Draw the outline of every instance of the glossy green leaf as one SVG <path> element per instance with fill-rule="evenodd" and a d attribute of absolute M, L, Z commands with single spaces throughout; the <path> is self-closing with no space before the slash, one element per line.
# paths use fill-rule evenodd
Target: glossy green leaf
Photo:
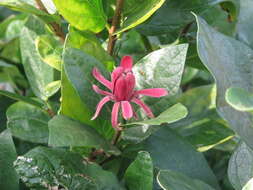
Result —
<path fill-rule="evenodd" d="M 188 46 L 187 44 L 182 44 L 178 45 L 172 45 L 155 51 L 147 55 L 134 65 L 133 69 L 136 79 L 136 84 L 137 88 L 141 89 L 150 88 L 166 88 L 170 95 L 174 95 L 178 91 L 181 79 L 183 73 L 185 60 Z"/>
<path fill-rule="evenodd" d="M 187 175 L 192 178 L 201 180 L 206 183 L 219 190 L 217 181 L 213 173 L 203 155 L 195 150 L 195 148 L 185 140 L 168 127 L 163 127 L 155 133 L 150 136 L 144 143 L 144 150 L 149 152 L 153 161 L 154 167 L 157 167 L 158 169 L 167 170 L 167 169 L 183 173 L 181 174 Z"/>
<path fill-rule="evenodd" d="M 162 6 L 165 1 L 166 0 L 151 0 L 145 1 L 145 3 L 139 0 L 134 0 L 130 1 L 126 1 L 124 5 L 124 9 L 123 13 L 124 19 L 122 27 L 115 33 L 120 33 L 130 29 L 142 23 L 148 19 L 154 12 Z"/>
<path fill-rule="evenodd" d="M 244 186 L 242 190 L 249 190 L 253 189 L 253 179 L 249 180 L 245 186 Z"/>
<path fill-rule="evenodd" d="M 199 180 L 193 179 L 187 176 L 180 173 L 169 170 L 161 170 L 158 174 L 157 179 L 159 184 L 162 188 L 164 190 L 214 190 L 214 188 Z"/>
<path fill-rule="evenodd" d="M 0 0 L 0 5 L 12 9 L 16 11 L 22 11 L 20 12 L 30 13 L 38 16 L 44 19 L 49 22 L 56 21 L 60 20 L 59 19 L 59 17 L 54 15 L 50 15 L 41 10 L 38 9 L 25 0 Z"/>
<path fill-rule="evenodd" d="M 48 84 L 53 81 L 54 77 L 53 73 L 53 69 L 42 61 L 36 49 L 35 42 L 39 34 L 40 35 L 45 34 L 45 27 L 44 23 L 37 18 L 33 16 L 31 16 L 26 23 L 21 33 L 20 43 L 22 59 L 22 63 L 23 63 L 26 74 L 27 77 L 30 83 L 32 89 L 35 94 L 35 95 L 44 100 L 48 100 L 47 99 L 50 95 L 45 89 Z"/>
<path fill-rule="evenodd" d="M 236 190 L 241 190 L 246 183 L 253 177 L 253 152 L 251 148 L 247 146 L 244 142 L 241 142 L 234 152 L 229 161 L 228 174 L 229 180 L 235 189 Z"/>
<path fill-rule="evenodd" d="M 42 60 L 49 65 L 54 68 L 60 71 L 61 71 L 61 62 L 62 64 L 61 55 L 63 50 L 62 43 L 57 39 L 50 35 L 41 35 L 43 36 L 38 36 L 38 38 L 36 40 L 36 48 Z"/>
<path fill-rule="evenodd" d="M 102 136 L 97 133 L 97 131 L 90 126 L 82 124 L 67 117 L 63 116 L 60 115 L 53 118 L 49 123 L 49 145 L 59 147 L 71 146 L 72 147 L 82 147 L 95 148 L 99 149 L 101 148 L 108 152 L 114 153 L 115 154 L 119 154 L 119 151 L 115 148 L 110 145 L 110 143 L 105 140 Z"/>
<path fill-rule="evenodd" d="M 142 151 L 140 152 L 139 152 L 136 158 L 130 165 L 127 169 L 124 177 L 126 184 L 130 190 L 152 190 L 153 188 L 153 167 L 152 160 L 148 152 Z"/>
<path fill-rule="evenodd" d="M 152 119 L 142 121 L 134 122 L 126 125 L 136 124 L 139 125 L 160 125 L 164 123 L 168 123 L 167 124 L 175 122 L 187 116 L 188 111 L 187 110 L 183 105 L 179 103 L 171 107 L 165 111 L 163 112 L 158 116 Z"/>
<path fill-rule="evenodd" d="M 105 105 L 101 113 L 98 118 L 94 121 L 91 120 L 92 116 L 95 112 L 96 106 L 101 99 L 100 95 L 96 94 L 92 88 L 92 84 L 99 84 L 96 80 L 92 75 L 92 69 L 96 66 L 107 79 L 109 75 L 102 63 L 97 60 L 96 59 L 80 50 L 69 48 L 65 49 L 63 58 L 64 62 L 64 70 L 66 74 L 63 75 L 63 83 L 62 81 L 63 88 L 62 111 L 63 114 L 71 117 L 84 123 L 92 126 L 96 128 L 99 132 L 101 134 L 107 138 L 113 134 L 113 129 L 108 118 L 110 118 L 109 113 L 111 110 L 108 106 L 109 104 Z M 65 89 L 63 85 L 67 85 Z M 65 95 L 69 94 L 70 96 Z"/>
<path fill-rule="evenodd" d="M 0 134 L 0 188 L 4 190 L 18 190 L 19 188 L 19 179 L 13 167 L 13 163 L 16 159 L 17 155 L 16 154 L 15 146 L 13 142 L 11 134 L 9 130 L 6 130 L 1 133 Z"/>
<path fill-rule="evenodd" d="M 12 135 L 23 140 L 36 143 L 47 143 L 48 141 L 48 122 L 50 118 L 48 114 L 44 111 L 34 106 L 27 104 L 23 102 L 17 102 L 9 107 L 6 113 L 8 121 L 8 123 L 7 124 L 12 133 Z"/>
<path fill-rule="evenodd" d="M 98 165 L 85 162 L 83 158 L 79 154 L 72 153 L 62 149 L 55 149 L 44 147 L 37 147 L 27 153 L 23 156 L 19 156 L 14 165 L 16 170 L 21 177 L 21 180 L 29 187 L 33 189 L 43 189 L 46 187 L 58 187 L 60 186 L 66 189 L 81 190 L 91 190 L 114 189 L 121 190 L 119 183 L 115 175 L 112 173 L 104 170 Z"/>
<path fill-rule="evenodd" d="M 0 94 L 4 96 L 8 97 L 15 100 L 24 102 L 28 104 L 30 104 L 37 107 L 42 108 L 44 107 L 44 104 L 36 100 L 17 94 L 2 90 L 0 90 Z"/>
<path fill-rule="evenodd" d="M 102 1 L 100 0 L 91 0 L 93 1 L 85 0 L 66 0 L 63 4 L 61 0 L 53 0 L 57 9 L 64 18 L 73 26 L 79 29 L 80 30 L 89 30 L 96 33 L 99 32 L 104 29 L 106 22 L 106 17 L 104 13 L 103 8 Z"/>
<path fill-rule="evenodd" d="M 219 113 L 222 117 L 228 121 L 232 129 L 241 136 L 242 139 L 251 147 L 253 147 L 252 138 L 253 138 L 252 115 L 242 112 L 237 111 L 227 104 L 225 100 L 225 93 L 228 88 L 232 86 L 246 89 L 247 91 L 251 92 L 253 88 L 251 81 L 252 81 L 252 77 L 253 69 L 252 62 L 253 50 L 247 46 L 240 42 L 232 38 L 226 36 L 216 31 L 212 28 L 201 18 L 196 16 L 197 21 L 198 25 L 198 52 L 200 57 L 202 61 L 211 72 L 216 80 L 217 86 L 217 109 Z"/>
<path fill-rule="evenodd" d="M 253 38 L 252 34 L 253 26 L 252 22 L 253 10 L 253 2 L 250 0 L 242 0 L 244 1 L 240 1 L 240 13 L 238 18 L 237 27 L 237 35 L 239 40 L 245 43 L 251 47 L 252 49 L 253 47 Z"/>
<path fill-rule="evenodd" d="M 231 106 L 240 111 L 252 111 L 253 109 L 253 94 L 252 94 L 241 88 L 229 88 L 226 92 L 226 100 Z"/>
<path fill-rule="evenodd" d="M 106 66 L 107 69 L 111 71 L 112 71 L 114 65 L 114 61 L 112 57 L 108 54 L 102 46 L 101 42 L 99 40 L 92 32 L 88 31 L 80 31 L 74 28 L 75 27 L 70 27 L 69 31 L 65 45 L 66 47 L 70 47 L 80 49 L 84 51 L 86 53 L 92 56 L 93 56 Z"/>

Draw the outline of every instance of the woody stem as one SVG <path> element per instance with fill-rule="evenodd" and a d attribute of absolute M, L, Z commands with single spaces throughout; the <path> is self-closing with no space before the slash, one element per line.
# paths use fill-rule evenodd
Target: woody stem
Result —
<path fill-rule="evenodd" d="M 114 48 L 117 38 L 117 36 L 113 33 L 115 33 L 118 26 L 120 22 L 122 9 L 123 8 L 124 0 L 117 0 L 116 2 L 116 6 L 115 13 L 113 17 L 111 28 L 109 30 L 109 40 L 107 48 L 108 53 L 111 55 L 113 55 L 113 52 Z"/>

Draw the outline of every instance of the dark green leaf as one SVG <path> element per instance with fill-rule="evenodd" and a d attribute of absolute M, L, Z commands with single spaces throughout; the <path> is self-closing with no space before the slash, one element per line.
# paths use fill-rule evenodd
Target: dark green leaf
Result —
<path fill-rule="evenodd" d="M 66 117 L 60 115 L 53 118 L 49 123 L 49 145 L 60 147 L 68 146 L 75 147 L 84 147 L 101 149 L 101 148 L 108 152 L 114 153 L 115 154 L 119 154 L 119 151 L 115 148 L 110 145 L 110 143 L 105 140 L 102 136 L 98 134 L 96 130 L 89 126 L 85 125 L 73 120 Z"/>
<path fill-rule="evenodd" d="M 142 152 L 139 152 L 136 158 L 126 170 L 124 178 L 129 189 L 130 190 L 152 190 L 153 188 L 153 167 L 152 160 L 148 152 L 140 151 Z"/>
<path fill-rule="evenodd" d="M 48 84 L 53 81 L 53 69 L 48 65 L 41 60 L 39 55 L 36 49 L 35 42 L 39 34 L 40 35 L 45 34 L 45 24 L 41 21 L 35 17 L 31 16 L 26 23 L 24 28 L 23 28 L 20 40 L 21 44 L 22 63 L 23 63 L 26 74 L 31 85 L 31 87 L 36 96 L 44 100 L 48 100 L 47 99 L 50 95 L 45 89 Z"/>
<path fill-rule="evenodd" d="M 198 52 L 200 57 L 202 61 L 211 72 L 216 80 L 217 86 L 217 109 L 220 115 L 229 122 L 230 125 L 233 130 L 238 133 L 241 137 L 249 146 L 253 147 L 253 140 L 252 115 L 242 112 L 237 111 L 227 104 L 225 100 L 225 93 L 228 88 L 232 86 L 235 87 L 243 88 L 250 92 L 253 90 L 252 81 L 253 66 L 252 63 L 253 51 L 249 47 L 238 41 L 232 38 L 226 36 L 216 31 L 212 28 L 201 18 L 196 16 L 197 21 L 198 25 Z"/>
<path fill-rule="evenodd" d="M 30 104 L 39 108 L 43 108 L 44 106 L 44 104 L 36 100 L 17 94 L 2 90 L 0 90 L 0 94 L 4 96 L 8 97 L 15 100 L 24 102 L 28 104 Z"/>
<path fill-rule="evenodd" d="M 251 148 L 247 146 L 244 142 L 241 142 L 241 143 L 236 149 L 231 157 L 229 162 L 228 175 L 230 182 L 236 190 L 241 190 L 246 183 L 253 177 L 253 152 Z"/>
<path fill-rule="evenodd" d="M 158 175 L 157 179 L 160 186 L 165 190 L 214 190 L 212 187 L 203 182 L 199 180 L 193 179 L 187 176 L 180 173 L 169 170 L 161 170 Z"/>
<path fill-rule="evenodd" d="M 8 123 L 7 124 L 13 135 L 14 136 L 26 141 L 37 143 L 47 143 L 48 141 L 48 122 L 50 118 L 48 114 L 44 111 L 34 106 L 27 104 L 23 102 L 17 102 L 9 107 L 6 113 L 8 121 Z"/>
<path fill-rule="evenodd" d="M 102 1 L 100 0 L 91 0 L 93 1 L 85 0 L 67 0 L 63 4 L 61 0 L 53 0 L 55 4 L 57 9 L 64 18 L 73 26 L 79 29 L 80 30 L 89 30 L 94 32 L 97 33 L 104 29 L 106 22 L 106 17 L 104 13 L 103 8 Z"/>
<path fill-rule="evenodd" d="M 19 180 L 17 175 L 13 167 L 13 163 L 15 160 L 17 156 L 16 153 L 15 146 L 12 139 L 11 134 L 9 131 L 10 130 L 6 130 L 1 133 L 0 134 L 0 188 L 3 190 L 18 190 L 19 188 Z"/>
<path fill-rule="evenodd" d="M 163 127 L 158 131 L 151 135 L 144 143 L 144 150 L 149 152 L 153 161 L 155 167 L 159 169 L 167 170 L 167 169 L 179 172 L 193 178 L 201 180 L 214 187 L 218 189 L 218 184 L 216 179 L 212 171 L 208 165 L 203 155 L 195 150 L 193 146 L 190 144 L 168 127 Z"/>

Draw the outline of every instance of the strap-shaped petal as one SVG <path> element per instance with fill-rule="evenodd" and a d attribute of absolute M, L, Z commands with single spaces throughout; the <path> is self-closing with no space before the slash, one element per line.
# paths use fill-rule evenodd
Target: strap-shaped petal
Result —
<path fill-rule="evenodd" d="M 153 88 L 149 89 L 145 89 L 139 90 L 135 92 L 137 95 L 141 95 L 153 97 L 160 97 L 168 95 L 168 91 L 166 89 L 162 88 Z"/>
<path fill-rule="evenodd" d="M 94 120 L 99 114 L 101 110 L 105 103 L 108 103 L 106 102 L 110 101 L 110 97 L 109 96 L 105 96 L 97 105 L 97 107 L 96 111 L 94 115 L 91 119 L 92 120 Z"/>
<path fill-rule="evenodd" d="M 109 96 L 113 96 L 112 93 L 102 90 L 97 86 L 96 85 L 92 85 L 93 90 L 97 93 L 102 95 Z"/>
<path fill-rule="evenodd" d="M 120 106 L 120 102 L 115 102 L 113 106 L 111 118 L 111 122 L 113 127 L 118 130 L 118 124 L 119 126 L 118 121 L 118 115 Z"/>
<path fill-rule="evenodd" d="M 133 60 L 131 56 L 125 56 L 121 59 L 121 63 L 120 66 L 124 68 L 126 70 L 132 70 L 133 62 Z"/>
<path fill-rule="evenodd" d="M 132 101 L 133 102 L 140 106 L 145 112 L 148 117 L 153 118 L 154 116 L 150 108 L 143 102 L 141 100 L 137 98 L 133 98 Z"/>
<path fill-rule="evenodd" d="M 121 101 L 122 115 L 125 120 L 127 120 L 131 118 L 132 118 L 133 114 L 133 110 L 131 104 L 127 101 Z"/>
<path fill-rule="evenodd" d="M 99 71 L 97 68 L 94 68 L 92 71 L 92 73 L 94 77 L 95 78 L 101 83 L 109 89 L 112 90 L 112 83 L 106 79 L 104 77 Z"/>

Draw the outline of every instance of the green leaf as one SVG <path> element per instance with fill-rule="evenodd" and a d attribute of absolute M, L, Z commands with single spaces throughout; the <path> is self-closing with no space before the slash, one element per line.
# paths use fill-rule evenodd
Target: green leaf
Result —
<path fill-rule="evenodd" d="M 13 163 L 15 160 L 17 156 L 16 153 L 15 146 L 12 139 L 11 134 L 9 131 L 10 130 L 6 130 L 1 133 L 0 134 L 0 188 L 4 190 L 18 190 L 19 188 L 19 179 L 13 167 Z"/>
<path fill-rule="evenodd" d="M 75 49 L 71 48 L 67 48 L 64 52 L 63 58 L 64 62 L 64 70 L 66 74 L 65 77 L 63 74 L 63 80 L 62 85 L 67 85 L 65 90 L 63 86 L 62 112 L 63 114 L 71 117 L 84 123 L 92 126 L 96 128 L 98 132 L 107 138 L 111 137 L 114 131 L 108 119 L 109 117 L 109 113 L 112 110 L 106 104 L 98 119 L 94 121 L 91 120 L 92 116 L 95 112 L 96 106 L 101 99 L 100 95 L 96 94 L 92 88 L 92 84 L 99 84 L 92 75 L 92 69 L 96 66 L 107 79 L 109 75 L 104 66 L 99 61 L 80 50 Z M 64 93 L 69 94 L 73 97 L 71 99 L 70 96 L 65 96 Z"/>
<path fill-rule="evenodd" d="M 48 141 L 48 124 L 47 124 L 50 119 L 49 115 L 47 113 L 40 109 L 34 106 L 21 102 L 17 102 L 9 107 L 6 113 L 8 121 L 7 124 L 8 127 L 11 131 L 13 136 L 14 136 L 23 140 L 36 143 L 47 143 Z"/>
<path fill-rule="evenodd" d="M 212 187 L 203 182 L 199 180 L 193 179 L 187 176 L 180 173 L 169 170 L 161 170 L 158 174 L 157 179 L 160 186 L 165 190 L 214 190 Z"/>
<path fill-rule="evenodd" d="M 227 0 L 218 0 L 200 1 L 196 0 L 192 1 L 179 0 L 175 1 L 171 0 L 166 0 L 162 7 L 148 20 L 137 28 L 142 34 L 147 35 L 159 35 L 171 33 L 175 32 L 178 36 L 181 30 L 185 27 L 190 23 L 194 21 L 194 17 L 191 14 L 191 10 L 198 14 L 203 14 L 211 8 L 216 5 L 220 3 L 225 2 L 225 5 L 231 5 L 227 8 L 235 19 L 239 11 L 239 7 L 237 1 L 231 0 L 226 1 Z M 176 40 L 177 36 L 176 38 L 173 40 Z"/>
<path fill-rule="evenodd" d="M 51 95 L 45 89 L 48 84 L 53 81 L 54 77 L 52 68 L 41 60 L 39 55 L 36 49 L 35 42 L 39 34 L 40 35 L 45 34 L 45 24 L 41 21 L 35 17 L 31 16 L 26 23 L 21 33 L 20 43 L 22 59 L 22 63 L 23 63 L 26 74 L 27 77 L 31 85 L 31 87 L 36 96 L 44 100 L 48 100 L 46 99 Z"/>
<path fill-rule="evenodd" d="M 60 71 L 61 71 L 61 65 L 62 61 L 61 56 L 63 49 L 62 45 L 60 41 L 54 37 L 50 35 L 43 35 L 37 37 L 35 45 L 36 45 L 36 48 L 39 54 L 41 59 L 46 63 L 52 67 Z"/>
<path fill-rule="evenodd" d="M 241 142 L 234 152 L 229 161 L 228 174 L 229 180 L 230 182 L 236 190 L 241 190 L 246 183 L 253 177 L 253 152 L 251 148 L 247 146 L 244 142 Z"/>
<path fill-rule="evenodd" d="M 53 0 L 57 9 L 64 18 L 73 26 L 79 29 L 80 30 L 89 30 L 93 32 L 97 33 L 104 29 L 106 22 L 106 17 L 103 10 L 103 5 L 101 0 L 91 0 L 93 1 L 85 0 L 67 0 L 63 4 L 61 0 Z"/>
<path fill-rule="evenodd" d="M 170 108 L 163 112 L 158 116 L 152 119 L 145 120 L 141 121 L 133 122 L 125 125 L 131 125 L 135 124 L 140 125 L 160 125 L 164 123 L 168 123 L 167 124 L 175 122 L 187 116 L 188 111 L 187 110 L 182 104 L 179 103 L 171 107 Z"/>
<path fill-rule="evenodd" d="M 59 147 L 71 146 L 72 147 L 84 147 L 101 149 L 101 148 L 108 152 L 114 153 L 115 154 L 119 154 L 119 151 L 115 148 L 110 145 L 110 143 L 105 140 L 102 136 L 97 133 L 97 131 L 90 126 L 82 124 L 69 118 L 60 115 L 55 117 L 49 122 L 49 145 Z"/>
<path fill-rule="evenodd" d="M 61 87 L 61 81 L 59 80 L 52 82 L 48 84 L 45 88 L 45 90 L 48 92 L 49 96 L 48 94 L 49 97 L 55 94 Z"/>
<path fill-rule="evenodd" d="M 214 175 L 207 162 L 202 154 L 196 151 L 194 147 L 168 127 L 163 127 L 153 134 L 144 142 L 143 149 L 149 152 L 153 161 L 154 167 L 157 167 L 158 169 L 167 170 L 167 169 L 179 172 L 190 177 L 201 180 L 214 187 L 219 190 L 217 181 Z"/>
<path fill-rule="evenodd" d="M 188 45 L 186 44 L 181 44 L 179 45 L 172 45 L 155 51 L 147 55 L 134 65 L 133 69 L 136 79 L 136 84 L 137 88 L 141 89 L 150 88 L 166 88 L 171 96 L 176 94 L 179 88 L 184 68 L 184 66 Z"/>
<path fill-rule="evenodd" d="M 84 160 L 80 155 L 73 153 L 60 149 L 53 149 L 45 147 L 36 147 L 27 153 L 23 156 L 19 156 L 14 165 L 17 172 L 21 177 L 21 180 L 29 187 L 33 189 L 47 189 L 54 186 L 58 187 L 61 186 L 65 189 L 82 190 L 93 190 L 112 189 L 119 190 L 121 189 L 118 181 L 116 177 L 113 173 L 103 170 L 100 166 L 86 162 Z"/>
<path fill-rule="evenodd" d="M 253 109 L 253 94 L 252 94 L 241 88 L 229 88 L 226 92 L 226 100 L 231 106 L 237 110 L 242 111 L 252 111 Z"/>
<path fill-rule="evenodd" d="M 126 184 L 130 190 L 152 190 L 153 188 L 153 167 L 152 160 L 148 152 L 142 151 L 140 152 L 139 152 L 136 158 L 130 165 L 127 169 L 124 177 Z"/>
<path fill-rule="evenodd" d="M 44 104 L 36 100 L 17 94 L 2 90 L 0 90 L 0 94 L 4 96 L 8 97 L 15 100 L 24 102 L 31 105 L 35 106 L 39 108 L 43 108 L 44 106 Z"/>
<path fill-rule="evenodd" d="M 22 11 L 20 12 L 30 13 L 36 15 L 40 17 L 46 21 L 51 22 L 60 20 L 59 19 L 59 17 L 55 15 L 50 15 L 41 10 L 38 9 L 34 6 L 26 2 L 28 1 L 24 0 L 0 0 L 0 6 L 4 6 L 8 8 L 12 9 L 16 11 Z"/>
<path fill-rule="evenodd" d="M 75 27 L 70 27 L 68 35 L 66 41 L 65 46 L 68 47 L 76 48 L 82 50 L 86 53 L 92 56 L 93 56 L 106 66 L 106 68 L 110 71 L 112 71 L 114 65 L 114 61 L 112 57 L 108 54 L 102 46 L 101 42 L 99 40 L 92 32 L 88 31 L 80 31 L 74 28 Z"/>
<path fill-rule="evenodd" d="M 242 190 L 249 190 L 253 189 L 253 177 L 252 179 L 248 181 L 246 185 L 244 186 Z"/>
<path fill-rule="evenodd" d="M 240 13 L 238 18 L 237 27 L 237 36 L 239 40 L 245 43 L 251 47 L 252 49 L 253 47 L 253 38 L 252 33 L 253 27 L 252 23 L 253 9 L 253 2 L 250 0 L 242 0 L 244 1 L 240 1 Z"/>
<path fill-rule="evenodd" d="M 165 1 L 166 0 L 149 0 L 144 3 L 142 1 L 138 0 L 134 0 L 130 1 L 126 1 L 124 5 L 124 9 L 123 14 L 124 18 L 123 19 L 124 21 L 122 27 L 115 33 L 120 33 L 130 29 L 137 26 L 145 21 L 158 9 L 162 6 Z"/>
<path fill-rule="evenodd" d="M 245 89 L 250 92 L 252 91 L 253 87 L 251 82 L 252 78 L 253 69 L 252 62 L 253 50 L 247 46 L 240 42 L 232 38 L 226 36 L 216 31 L 212 28 L 201 18 L 196 16 L 197 21 L 198 25 L 198 52 L 200 57 L 202 61 L 205 65 L 211 72 L 215 79 L 217 84 L 217 108 L 218 112 L 222 117 L 228 121 L 232 129 L 241 136 L 242 139 L 251 147 L 253 147 L 253 143 L 252 138 L 253 138 L 252 115 L 242 112 L 237 111 L 227 104 L 225 98 L 225 94 L 227 89 L 232 86 L 241 88 Z"/>

